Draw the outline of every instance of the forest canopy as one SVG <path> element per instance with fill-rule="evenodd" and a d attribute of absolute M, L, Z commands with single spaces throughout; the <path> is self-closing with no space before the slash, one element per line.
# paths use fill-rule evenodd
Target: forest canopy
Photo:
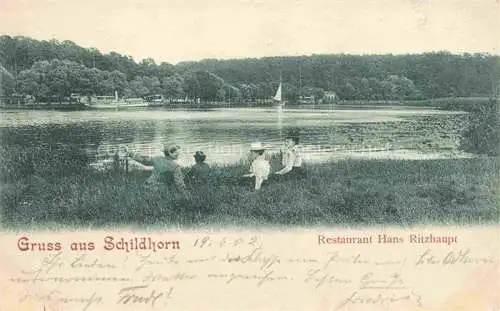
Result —
<path fill-rule="evenodd" d="M 162 94 L 169 98 L 198 98 L 209 101 L 228 101 L 268 99 L 273 96 L 281 77 L 283 84 L 285 98 L 293 101 L 302 96 L 321 98 L 325 92 L 334 92 L 341 99 L 404 100 L 449 97 L 467 97 L 490 96 L 497 86 L 500 76 L 500 57 L 485 53 L 467 54 L 454 54 L 444 51 L 430 53 L 398 55 L 352 55 L 342 54 L 221 60 L 211 59 L 189 62 L 182 62 L 175 65 L 165 62 L 158 64 L 151 58 L 137 62 L 131 57 L 114 52 L 103 53 L 94 48 L 84 48 L 71 41 L 41 41 L 21 36 L 13 37 L 0 35 L 0 65 L 6 70 L 0 71 L 3 94 L 15 93 L 32 95 L 39 100 L 52 97 L 64 97 L 74 93 L 89 95 L 112 95 L 115 90 L 125 97 L 141 97 L 152 94 Z"/>

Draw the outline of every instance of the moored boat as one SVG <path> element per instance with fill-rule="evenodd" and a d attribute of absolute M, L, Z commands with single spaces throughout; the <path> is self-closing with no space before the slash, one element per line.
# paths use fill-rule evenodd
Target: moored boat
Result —
<path fill-rule="evenodd" d="M 115 96 L 95 96 L 89 97 L 85 104 L 88 108 L 93 109 L 121 109 L 126 108 L 147 107 L 148 103 L 141 98 L 132 98 L 126 99 L 118 97 L 118 94 L 115 90 Z"/>

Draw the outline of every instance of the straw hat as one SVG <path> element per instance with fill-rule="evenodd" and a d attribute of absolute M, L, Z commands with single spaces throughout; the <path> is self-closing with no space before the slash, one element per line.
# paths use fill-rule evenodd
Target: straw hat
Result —
<path fill-rule="evenodd" d="M 251 143 L 251 145 L 250 150 L 252 151 L 256 151 L 265 150 L 265 148 L 262 144 L 261 142 L 255 142 Z"/>

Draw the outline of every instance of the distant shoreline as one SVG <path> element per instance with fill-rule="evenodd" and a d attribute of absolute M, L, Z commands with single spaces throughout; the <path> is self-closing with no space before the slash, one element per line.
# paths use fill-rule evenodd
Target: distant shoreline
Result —
<path fill-rule="evenodd" d="M 471 111 L 479 105 L 488 101 L 488 97 L 452 97 L 448 98 L 442 98 L 418 100 L 340 100 L 330 103 L 289 103 L 284 108 L 305 107 L 326 107 L 328 106 L 340 108 L 346 107 L 359 108 L 380 108 L 387 107 L 416 108 L 434 108 L 444 110 Z M 239 102 L 226 102 L 208 101 L 195 104 L 175 103 L 166 103 L 162 105 L 156 105 L 141 107 L 123 107 L 115 108 L 111 106 L 108 108 L 95 108 L 79 103 L 70 103 L 66 102 L 60 103 L 18 104 L 1 104 L 0 109 L 25 110 L 126 110 L 131 109 L 174 108 L 198 109 L 211 108 L 245 108 L 250 107 L 254 108 L 259 107 L 265 108 L 274 107 L 274 104 L 261 101 Z"/>

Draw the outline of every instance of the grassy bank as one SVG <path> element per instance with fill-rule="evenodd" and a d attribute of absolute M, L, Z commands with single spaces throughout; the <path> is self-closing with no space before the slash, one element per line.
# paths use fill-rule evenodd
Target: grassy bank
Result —
<path fill-rule="evenodd" d="M 326 225 L 330 226 L 385 225 L 408 226 L 422 224 L 470 224 L 498 222 L 499 216 L 498 158 L 486 158 L 415 161 L 376 160 L 364 161 L 346 161 L 316 165 L 308 164 L 306 168 L 306 176 L 301 179 L 269 180 L 258 193 L 253 190 L 251 184 L 239 184 L 239 176 L 246 172 L 248 166 L 243 163 L 233 166 L 212 168 L 211 184 L 200 190 L 192 190 L 190 199 L 186 201 L 176 199 L 166 192 L 148 192 L 141 185 L 148 176 L 148 172 L 120 173 L 99 172 L 84 168 L 77 170 L 70 165 L 83 166 L 82 158 L 72 164 L 71 159 L 61 160 L 46 158 L 47 163 L 39 171 L 40 159 L 35 156 L 30 159 L 16 159 L 16 152 L 3 153 L 1 165 L 2 174 L 1 207 L 3 225 L 12 228 L 42 228 L 67 226 L 81 228 L 119 225 L 144 227 L 154 225 L 171 227 L 228 226 L 303 226 Z M 29 165 L 13 166 L 15 161 L 26 161 Z M 278 166 L 277 159 L 272 159 L 273 172 Z M 60 165 L 66 165 L 64 169 L 56 170 Z"/>

